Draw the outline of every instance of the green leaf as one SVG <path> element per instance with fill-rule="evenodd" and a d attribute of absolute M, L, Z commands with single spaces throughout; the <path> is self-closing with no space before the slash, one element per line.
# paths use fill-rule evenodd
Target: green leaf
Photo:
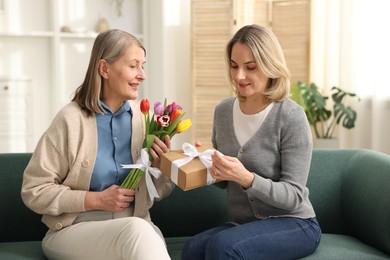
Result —
<path fill-rule="evenodd" d="M 158 127 L 158 125 L 154 118 L 155 118 L 155 114 L 153 114 L 150 124 L 150 127 L 148 132 L 146 133 L 148 134 L 155 133 L 153 132 L 157 131 Z"/>
<path fill-rule="evenodd" d="M 329 99 L 329 97 L 322 95 L 317 86 L 313 83 L 307 84 L 299 82 L 291 87 L 292 99 L 294 100 L 304 108 L 307 117 L 310 125 L 312 125 L 317 138 L 332 138 L 335 127 L 340 124 L 347 129 L 355 127 L 356 111 L 350 107 L 346 107 L 345 102 L 345 97 L 356 97 L 356 93 L 346 92 L 336 86 L 331 89 L 332 93 L 331 97 L 333 102 L 333 111 L 328 109 L 327 108 L 326 104 Z"/>
<path fill-rule="evenodd" d="M 305 111 L 306 109 L 306 105 L 303 99 L 301 92 L 302 92 L 301 87 L 301 85 L 304 83 L 299 82 L 296 84 L 292 85 L 290 90 L 291 92 L 291 99 L 293 100 L 304 108 Z"/>
<path fill-rule="evenodd" d="M 146 134 L 149 133 L 150 129 L 150 124 L 149 111 L 145 116 L 145 132 Z"/>
<path fill-rule="evenodd" d="M 175 130 L 169 134 L 170 139 L 171 138 L 178 132 Z"/>
<path fill-rule="evenodd" d="M 160 134 L 165 134 L 169 133 L 165 130 L 158 130 L 160 131 L 156 131 L 153 133 L 157 136 L 162 135 Z"/>
<path fill-rule="evenodd" d="M 148 152 L 149 150 L 153 144 L 155 135 L 153 134 L 147 134 L 145 137 L 143 145 L 144 148 L 147 148 Z"/>

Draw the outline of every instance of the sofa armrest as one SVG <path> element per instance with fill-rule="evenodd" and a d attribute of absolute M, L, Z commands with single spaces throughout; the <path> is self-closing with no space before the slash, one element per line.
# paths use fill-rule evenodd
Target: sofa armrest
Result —
<path fill-rule="evenodd" d="M 342 178 L 341 195 L 341 203 L 345 222 L 350 232 L 363 241 L 390 254 L 390 160 L 390 156 L 385 154 L 369 150 L 358 150 L 351 159 Z"/>
<path fill-rule="evenodd" d="M 41 221 L 41 215 L 39 215 L 27 208 L 23 202 L 20 194 L 23 177 L 23 173 L 32 155 L 31 153 L 4 153 L 0 155 L 0 235 L 0 242 L 11 242 L 28 241 L 41 240 L 48 229 Z"/>

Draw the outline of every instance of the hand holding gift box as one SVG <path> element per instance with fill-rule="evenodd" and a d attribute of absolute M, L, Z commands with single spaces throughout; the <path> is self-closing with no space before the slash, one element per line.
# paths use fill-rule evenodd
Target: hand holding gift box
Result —
<path fill-rule="evenodd" d="M 181 150 L 164 153 L 161 159 L 160 170 L 178 186 L 185 191 L 214 183 L 216 181 L 209 172 L 212 164 L 211 156 L 216 150 L 210 146 L 204 146 L 195 148 L 194 146 L 188 143 L 184 143 Z"/>

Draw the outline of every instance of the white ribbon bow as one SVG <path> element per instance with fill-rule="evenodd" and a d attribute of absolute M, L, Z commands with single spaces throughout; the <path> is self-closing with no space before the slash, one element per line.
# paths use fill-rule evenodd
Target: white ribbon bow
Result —
<path fill-rule="evenodd" d="M 215 182 L 216 181 L 211 175 L 209 171 L 212 165 L 212 162 L 211 155 L 216 151 L 212 149 L 209 149 L 203 152 L 199 153 L 196 148 L 192 145 L 188 143 L 185 143 L 182 145 L 183 153 L 186 157 L 175 160 L 172 162 L 171 171 L 171 180 L 176 184 L 178 184 L 178 174 L 179 168 L 193 160 L 194 158 L 198 157 L 205 166 L 207 170 L 207 185 L 209 185 Z"/>
<path fill-rule="evenodd" d="M 150 199 L 153 203 L 154 198 L 159 198 L 159 196 L 152 179 L 150 175 L 153 175 L 157 180 L 162 174 L 162 173 L 158 168 L 152 167 L 151 168 L 151 163 L 149 159 L 149 155 L 144 147 L 141 151 L 141 155 L 138 159 L 136 163 L 137 164 L 120 165 L 125 169 L 129 169 L 136 168 L 140 169 L 144 172 L 145 176 L 146 185 Z"/>

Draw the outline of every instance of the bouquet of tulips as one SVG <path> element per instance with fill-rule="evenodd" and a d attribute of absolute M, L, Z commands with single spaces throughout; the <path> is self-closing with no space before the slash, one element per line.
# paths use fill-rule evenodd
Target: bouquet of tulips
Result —
<path fill-rule="evenodd" d="M 167 134 L 171 138 L 177 133 L 185 132 L 192 124 L 190 119 L 181 120 L 185 114 L 182 110 L 184 109 L 174 102 L 167 104 L 167 100 L 165 98 L 164 104 L 160 102 L 155 102 L 154 107 L 154 112 L 152 116 L 150 116 L 150 102 L 146 99 L 142 99 L 140 105 L 141 112 L 144 114 L 146 130 L 143 145 L 144 155 L 147 151 L 148 158 L 146 159 L 148 166 L 152 163 L 153 159 L 150 153 L 150 149 L 153 144 L 155 135 L 162 141 Z M 141 167 L 137 168 L 132 168 L 131 170 L 121 185 L 121 188 L 131 189 L 135 189 L 145 172 Z M 142 159 L 145 161 L 145 158 Z M 142 164 L 145 165 L 145 162 Z"/>

